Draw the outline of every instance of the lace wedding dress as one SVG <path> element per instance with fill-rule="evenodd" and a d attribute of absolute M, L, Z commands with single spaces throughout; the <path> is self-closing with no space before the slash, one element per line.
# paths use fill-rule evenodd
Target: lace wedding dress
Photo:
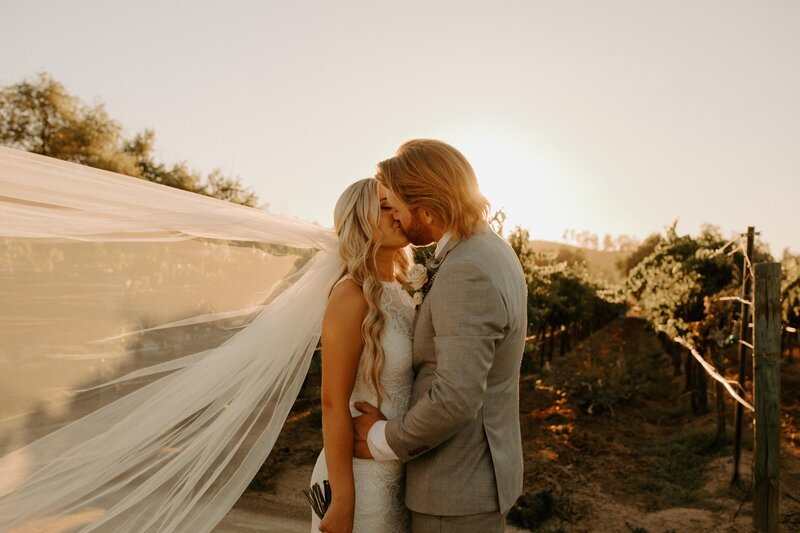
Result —
<path fill-rule="evenodd" d="M 383 282 L 381 307 L 386 317 L 386 323 L 381 338 L 385 356 L 385 365 L 380 379 L 385 392 L 380 408 L 386 418 L 391 419 L 401 416 L 408 410 L 413 382 L 412 353 L 412 332 L 414 312 L 413 301 L 399 282 Z M 410 515 L 404 503 L 404 467 L 400 461 L 378 461 L 353 458 L 353 465 L 356 499 L 353 533 L 406 533 L 410 531 Z M 357 380 L 350 401 L 352 416 L 360 414 L 352 405 L 358 401 L 365 401 L 375 405 L 377 401 L 375 396 L 361 380 Z M 324 448 L 319 455 L 313 471 L 310 484 L 319 483 L 328 478 Z M 318 532 L 319 518 L 312 512 L 312 532 Z"/>

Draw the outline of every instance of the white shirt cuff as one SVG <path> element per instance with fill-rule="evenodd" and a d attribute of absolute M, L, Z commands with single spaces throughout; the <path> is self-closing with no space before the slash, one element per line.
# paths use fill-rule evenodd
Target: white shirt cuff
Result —
<path fill-rule="evenodd" d="M 385 429 L 387 421 L 383 420 L 379 420 L 371 427 L 368 434 L 367 443 L 370 451 L 373 457 L 376 461 L 382 461 L 399 460 L 398 456 L 393 452 L 386 439 Z"/>

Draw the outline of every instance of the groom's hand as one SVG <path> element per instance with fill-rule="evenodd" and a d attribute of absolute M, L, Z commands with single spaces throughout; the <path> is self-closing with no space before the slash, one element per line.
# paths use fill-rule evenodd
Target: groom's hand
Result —
<path fill-rule="evenodd" d="M 362 459 L 374 459 L 369 449 L 368 442 L 368 435 L 371 428 L 378 420 L 387 420 L 378 408 L 366 402 L 355 402 L 354 407 L 364 414 L 353 418 L 354 432 L 354 457 Z"/>

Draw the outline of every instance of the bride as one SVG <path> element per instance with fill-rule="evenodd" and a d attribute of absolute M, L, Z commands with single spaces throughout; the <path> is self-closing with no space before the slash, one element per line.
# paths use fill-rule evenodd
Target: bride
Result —
<path fill-rule="evenodd" d="M 408 410 L 413 379 L 411 332 L 415 305 L 402 286 L 409 263 L 407 247 L 409 240 L 396 220 L 383 188 L 372 178 L 355 182 L 340 197 L 334 212 L 334 222 L 339 241 L 339 251 L 346 268 L 346 274 L 333 289 L 323 320 L 322 333 L 322 394 L 324 451 L 319 455 L 310 483 L 320 483 L 327 478 L 331 484 L 332 502 L 322 521 L 312 514 L 312 531 L 337 532 L 403 533 L 410 530 L 410 517 L 404 503 L 403 465 L 399 460 L 382 462 L 353 458 L 353 429 L 351 417 L 359 414 L 352 405 L 359 400 L 379 405 L 384 415 L 391 418 L 401 416 Z"/>
<path fill-rule="evenodd" d="M 412 378 L 410 332 L 414 306 L 402 286 L 408 264 L 407 240 L 372 178 L 351 185 L 336 205 L 336 233 L 315 225 L 113 173 L 0 147 L 0 274 L 3 288 L 0 308 L 0 531 L 209 532 L 227 514 L 267 458 L 302 384 L 321 333 L 323 344 L 323 451 L 313 472 L 312 483 L 329 478 L 334 500 L 319 528 L 331 531 L 408 531 L 401 465 L 352 459 L 351 402 L 369 400 L 392 418 L 407 409 Z"/>

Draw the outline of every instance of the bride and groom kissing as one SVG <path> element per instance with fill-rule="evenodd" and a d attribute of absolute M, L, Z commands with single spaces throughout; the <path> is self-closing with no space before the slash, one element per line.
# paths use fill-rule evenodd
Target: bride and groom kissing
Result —
<path fill-rule="evenodd" d="M 310 483 L 330 482 L 332 498 L 322 520 L 312 515 L 312 532 L 503 532 L 506 515 L 522 489 L 523 464 L 519 418 L 519 373 L 526 331 L 527 291 L 522 269 L 512 248 L 487 225 L 488 202 L 480 192 L 473 169 L 463 155 L 447 143 L 431 140 L 412 140 L 403 144 L 394 156 L 378 164 L 376 176 L 350 185 L 337 202 L 333 218 L 345 271 L 331 292 L 322 325 L 322 394 L 324 447 L 317 460 Z M 409 247 L 435 244 L 437 248 L 424 269 L 412 266 Z"/>

